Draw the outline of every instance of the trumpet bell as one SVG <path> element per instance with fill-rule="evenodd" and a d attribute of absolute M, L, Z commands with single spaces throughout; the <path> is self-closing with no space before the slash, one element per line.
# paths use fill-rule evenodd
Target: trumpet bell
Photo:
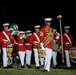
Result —
<path fill-rule="evenodd" d="M 13 23 L 10 25 L 10 28 L 13 28 L 14 30 L 18 30 L 19 28 L 17 24 Z"/>

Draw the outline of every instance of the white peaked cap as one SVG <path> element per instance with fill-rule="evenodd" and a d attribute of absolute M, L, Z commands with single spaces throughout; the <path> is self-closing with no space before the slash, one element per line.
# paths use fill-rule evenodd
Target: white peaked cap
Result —
<path fill-rule="evenodd" d="M 40 28 L 42 26 L 38 25 L 33 26 L 36 28 Z"/>
<path fill-rule="evenodd" d="M 18 35 L 19 34 L 24 34 L 26 32 L 22 31 L 19 31 Z"/>
<path fill-rule="evenodd" d="M 51 18 L 44 18 L 45 21 L 51 21 L 53 19 Z"/>
<path fill-rule="evenodd" d="M 30 31 L 32 30 L 28 30 L 24 32 L 29 33 L 32 32 Z"/>
<path fill-rule="evenodd" d="M 3 26 L 9 26 L 11 24 L 7 23 L 4 23 Z"/>
<path fill-rule="evenodd" d="M 66 26 L 63 28 L 70 28 L 70 26 Z"/>
<path fill-rule="evenodd" d="M 9 28 L 9 32 L 11 30 L 15 30 L 13 28 Z"/>

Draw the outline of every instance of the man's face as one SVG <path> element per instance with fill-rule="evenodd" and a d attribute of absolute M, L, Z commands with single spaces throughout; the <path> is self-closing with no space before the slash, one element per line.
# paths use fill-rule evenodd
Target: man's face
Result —
<path fill-rule="evenodd" d="M 69 29 L 65 29 L 65 32 L 68 33 L 69 33 Z"/>
<path fill-rule="evenodd" d="M 36 32 L 39 32 L 40 29 L 39 28 L 35 28 Z"/>
<path fill-rule="evenodd" d="M 52 22 L 47 21 L 49 22 L 45 22 L 46 25 L 50 27 L 51 23 Z"/>
<path fill-rule="evenodd" d="M 4 26 L 4 30 L 8 30 L 8 26 Z"/>
<path fill-rule="evenodd" d="M 22 37 L 23 35 L 24 34 L 20 33 L 19 36 Z"/>

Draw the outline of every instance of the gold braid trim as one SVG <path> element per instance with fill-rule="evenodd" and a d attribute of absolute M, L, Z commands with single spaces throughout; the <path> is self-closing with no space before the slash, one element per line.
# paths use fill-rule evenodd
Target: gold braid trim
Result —
<path fill-rule="evenodd" d="M 45 47 L 53 38 L 54 34 L 54 33 L 50 27 L 50 32 L 45 38 L 43 42 Z"/>

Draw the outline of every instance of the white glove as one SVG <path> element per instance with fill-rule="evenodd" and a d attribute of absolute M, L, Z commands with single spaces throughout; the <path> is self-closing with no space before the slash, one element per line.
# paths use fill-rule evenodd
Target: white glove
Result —
<path fill-rule="evenodd" d="M 14 31 L 10 34 L 15 35 L 15 31 Z"/>
<path fill-rule="evenodd" d="M 25 36 L 24 34 L 21 38 L 20 36 L 20 39 L 25 38 Z"/>
<path fill-rule="evenodd" d="M 14 44 L 18 44 L 15 40 L 14 43 Z"/>
<path fill-rule="evenodd" d="M 23 35 L 22 38 L 25 38 L 25 35 Z"/>
<path fill-rule="evenodd" d="M 71 44 L 69 42 L 65 42 L 67 43 L 65 45 Z"/>
<path fill-rule="evenodd" d="M 40 47 L 41 45 L 42 50 L 45 50 L 43 44 L 44 43 L 40 43 Z"/>
<path fill-rule="evenodd" d="M 53 28 L 53 31 L 56 32 L 57 30 Z"/>
<path fill-rule="evenodd" d="M 57 41 L 59 38 L 59 36 L 56 36 Z"/>
<path fill-rule="evenodd" d="M 57 35 L 60 36 L 60 35 L 57 31 Z"/>

